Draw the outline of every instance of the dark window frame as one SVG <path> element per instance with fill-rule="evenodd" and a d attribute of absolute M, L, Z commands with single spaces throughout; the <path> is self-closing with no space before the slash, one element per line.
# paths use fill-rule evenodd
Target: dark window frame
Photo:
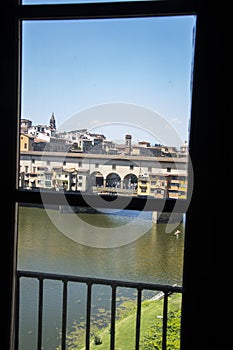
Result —
<path fill-rule="evenodd" d="M 215 319 L 208 296 L 213 291 L 208 288 L 213 284 L 213 269 L 214 253 L 221 248 L 227 249 L 218 239 L 216 244 L 211 239 L 220 227 L 218 222 L 211 223 L 216 205 L 215 197 L 222 194 L 218 188 L 213 195 L 210 188 L 214 183 L 214 179 L 208 178 L 210 189 L 206 191 L 206 175 L 218 156 L 222 156 L 221 147 L 216 148 L 215 141 L 218 137 L 219 143 L 225 139 L 220 135 L 230 130 L 215 121 L 221 115 L 227 115 L 231 109 L 227 100 L 227 91 L 225 87 L 225 77 L 232 73 L 231 58 L 229 47 L 231 36 L 229 36 L 231 20 L 227 23 L 227 11 L 218 3 L 207 8 L 203 2 L 189 0 L 179 1 L 174 0 L 166 1 L 147 1 L 94 4 L 42 5 L 18 5 L 16 0 L 8 0 L 5 4 L 2 12 L 1 31 L 2 35 L 1 46 L 1 85 L 3 94 L 1 111 L 4 117 L 2 121 L 2 128 L 7 131 L 3 137 L 3 143 L 6 147 L 7 152 L 2 152 L 1 159 L 5 169 L 1 173 L 1 182 L 4 186 L 5 193 L 3 206 L 2 225 L 5 233 L 0 235 L 1 278 L 2 322 L 0 342 L 1 349 L 13 349 L 14 294 L 16 264 L 17 226 L 17 219 L 18 201 L 41 202 L 37 193 L 30 194 L 17 190 L 19 162 L 18 156 L 19 152 L 20 68 L 20 25 L 19 20 L 112 18 L 121 17 L 158 16 L 196 14 L 197 18 L 191 119 L 190 132 L 190 154 L 195 177 L 195 182 L 191 201 L 187 213 L 185 233 L 184 265 L 181 345 L 181 350 L 200 349 L 206 349 L 219 344 L 223 347 L 226 343 L 226 337 L 222 340 L 222 334 L 230 334 L 230 323 L 224 322 L 223 316 L 227 314 L 226 310 L 228 305 L 227 300 L 221 300 L 222 309 L 221 314 L 223 322 L 218 325 L 218 332 L 212 338 L 206 335 L 206 324 L 215 329 Z M 198 224 L 200 213 L 204 212 L 208 208 L 202 230 L 206 231 L 201 244 L 197 236 Z M 222 267 L 226 267 L 225 255 L 217 263 Z M 143 200 L 134 203 L 136 210 L 143 206 Z M 223 167 L 221 176 L 228 176 L 228 172 Z M 224 14 L 224 21 L 219 25 L 220 14 Z M 198 320 L 198 327 L 194 328 L 194 320 Z M 227 193 L 222 197 L 222 201 L 227 200 Z M 71 197 L 71 202 L 79 198 Z M 156 201 L 153 201 L 152 206 L 156 207 Z M 206 141 L 207 135 L 211 135 L 208 139 L 208 145 Z M 211 126 L 209 119 L 211 115 Z M 206 290 L 210 292 L 203 294 Z"/>

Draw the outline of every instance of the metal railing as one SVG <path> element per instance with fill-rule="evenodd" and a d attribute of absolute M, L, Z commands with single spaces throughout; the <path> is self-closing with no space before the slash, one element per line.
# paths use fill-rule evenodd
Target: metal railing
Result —
<path fill-rule="evenodd" d="M 111 289 L 111 307 L 110 311 L 111 315 L 110 326 L 110 350 L 115 350 L 115 336 L 116 314 L 116 291 L 118 287 L 132 288 L 137 291 L 136 302 L 136 313 L 135 346 L 135 350 L 139 350 L 141 322 L 142 290 L 155 291 L 161 292 L 163 299 L 162 350 L 166 350 L 167 336 L 168 306 L 168 296 L 173 293 L 182 293 L 182 287 L 147 283 L 123 281 L 78 276 L 36 272 L 17 270 L 17 277 L 16 310 L 16 325 L 15 350 L 18 350 L 19 344 L 19 326 L 20 304 L 20 281 L 22 277 L 36 279 L 39 281 L 38 306 L 38 318 L 37 341 L 37 350 L 42 350 L 43 309 L 44 293 L 44 280 L 53 280 L 62 282 L 62 316 L 61 339 L 61 350 L 67 349 L 67 329 L 68 285 L 69 282 L 81 283 L 86 285 L 86 328 L 85 349 L 90 350 L 91 311 L 92 289 L 93 285 L 100 285 L 109 286 Z"/>

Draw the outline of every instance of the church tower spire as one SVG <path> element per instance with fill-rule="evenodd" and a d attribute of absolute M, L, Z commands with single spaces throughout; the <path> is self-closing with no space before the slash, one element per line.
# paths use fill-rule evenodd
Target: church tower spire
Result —
<path fill-rule="evenodd" d="M 48 123 L 50 123 L 50 127 L 51 131 L 55 131 L 56 129 L 56 123 L 54 115 L 54 112 L 53 112 L 50 118 L 50 122 Z"/>

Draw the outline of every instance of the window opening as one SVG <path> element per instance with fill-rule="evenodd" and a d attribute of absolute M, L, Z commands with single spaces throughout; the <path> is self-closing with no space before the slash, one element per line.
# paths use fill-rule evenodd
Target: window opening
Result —
<path fill-rule="evenodd" d="M 187 187 L 192 185 L 187 176 L 188 128 L 190 114 L 192 62 L 193 51 L 192 38 L 195 21 L 195 16 L 176 17 L 102 20 L 94 21 L 24 21 L 22 31 L 23 37 L 21 134 L 33 136 L 35 149 L 20 149 L 20 162 L 19 187 L 22 192 L 40 192 L 40 205 L 29 202 L 19 207 L 18 270 L 30 270 L 32 275 L 19 271 L 19 277 L 23 282 L 21 300 L 19 337 L 22 348 L 35 346 L 36 338 L 28 336 L 32 323 L 36 327 L 35 314 L 35 302 L 28 297 L 35 287 L 33 273 L 42 272 L 49 280 L 52 276 L 46 274 L 66 274 L 94 278 L 113 279 L 173 286 L 175 293 L 182 285 L 184 229 L 183 221 L 185 217 L 180 209 L 172 216 L 162 212 L 168 198 L 187 200 Z M 59 282 L 43 282 L 41 278 L 39 283 L 44 296 L 48 321 L 57 319 L 56 328 L 50 329 L 45 321 L 39 340 L 43 346 L 64 346 L 64 339 L 57 340 L 57 331 L 66 325 L 70 330 L 76 321 L 81 328 L 82 320 L 76 320 L 70 306 L 65 321 L 51 312 L 63 300 Z M 74 296 L 78 291 L 82 317 L 89 315 L 87 310 L 82 310 L 86 296 L 70 282 L 62 281 L 63 290 L 75 304 Z M 70 194 L 81 194 L 90 207 L 71 205 L 66 201 Z M 137 203 L 137 198 L 144 199 L 144 210 L 127 210 L 127 200 Z M 112 300 L 116 303 L 116 294 L 123 304 L 124 298 L 133 299 L 133 294 L 118 296 L 113 282 L 111 294 Z M 97 323 L 103 308 L 108 314 L 108 306 L 99 302 L 95 309 Z M 149 211 L 151 199 L 161 199 L 155 212 Z M 51 193 L 59 195 L 58 200 L 49 205 L 48 197 Z M 137 301 L 142 299 L 139 285 L 135 284 L 137 291 Z M 156 295 L 150 292 L 143 295 L 144 299 L 150 299 Z M 92 283 L 87 281 L 88 291 L 87 295 L 91 295 Z M 165 305 L 169 294 L 162 289 Z M 104 300 L 107 296 L 101 288 L 100 294 Z M 112 303 L 111 313 L 115 315 L 116 309 Z M 52 290 L 56 294 L 54 299 L 48 292 Z M 39 166 L 45 170 L 37 174 Z M 103 341 L 95 335 L 94 341 Z M 102 194 L 107 201 L 102 202 Z M 112 347 L 115 341 L 111 336 Z M 155 251 L 158 255 L 154 261 Z"/>

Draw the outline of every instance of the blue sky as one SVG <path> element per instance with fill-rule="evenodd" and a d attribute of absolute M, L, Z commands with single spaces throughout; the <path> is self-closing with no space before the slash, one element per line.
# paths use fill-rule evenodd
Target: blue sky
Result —
<path fill-rule="evenodd" d="M 94 128 L 98 132 L 104 132 L 109 139 L 120 139 L 124 137 L 123 133 L 134 133 L 134 142 L 147 138 L 152 143 L 159 141 L 154 128 L 151 129 L 151 119 L 144 117 L 142 122 L 133 130 L 133 117 L 125 115 L 118 118 L 115 113 L 109 113 L 108 124 L 98 114 L 98 122 L 92 124 L 90 118 L 85 120 L 83 111 L 90 110 L 93 114 L 93 120 L 97 120 L 93 107 L 109 104 L 129 104 L 139 106 L 155 112 L 167 121 L 180 137 L 181 141 L 187 140 L 191 104 L 190 87 L 193 49 L 192 44 L 192 34 L 196 19 L 192 16 L 187 17 L 172 17 L 129 19 L 66 21 L 27 21 L 23 23 L 22 74 L 22 101 L 21 116 L 32 120 L 33 124 L 48 124 L 50 116 L 54 112 L 58 128 L 63 126 L 75 116 L 79 123 L 74 123 L 73 128 L 81 127 Z M 122 128 L 116 127 L 116 123 L 122 124 Z"/>

